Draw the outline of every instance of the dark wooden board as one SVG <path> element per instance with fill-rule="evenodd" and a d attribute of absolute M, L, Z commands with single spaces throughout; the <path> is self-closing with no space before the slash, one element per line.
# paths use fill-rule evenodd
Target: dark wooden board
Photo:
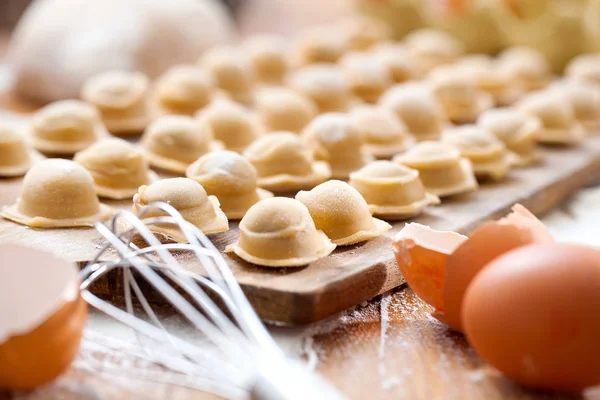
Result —
<path fill-rule="evenodd" d="M 404 282 L 395 262 L 390 245 L 392 236 L 402 228 L 404 222 L 398 222 L 386 236 L 359 245 L 339 248 L 329 257 L 303 268 L 278 269 L 260 268 L 246 263 L 234 256 L 226 256 L 235 274 L 260 316 L 267 321 L 285 324 L 304 324 L 319 320 L 398 286 Z M 600 175 L 600 137 L 594 135 L 580 148 L 547 148 L 544 162 L 538 166 L 515 170 L 503 182 L 483 184 L 478 192 L 445 200 L 442 205 L 432 208 L 414 220 L 438 229 L 458 231 L 466 234 L 483 221 L 505 215 L 514 203 L 519 202 L 539 215 L 550 210 L 578 189 L 588 184 Z M 47 230 L 31 229 L 2 219 L 0 223 L 0 242 L 19 242 L 46 248 L 74 261 L 84 263 L 92 258 L 104 242 L 93 229 L 63 229 Z M 20 179 L 0 180 L 0 205 L 12 204 L 20 190 Z M 237 224 L 233 224 L 229 232 L 210 236 L 214 243 L 221 249 L 238 238 Z M 98 293 L 104 295 L 117 295 L 121 293 L 120 280 L 110 279 L 95 287 Z M 192 270 L 198 270 L 198 266 L 184 258 L 181 262 Z M 129 207 L 129 201 L 112 204 L 121 207 Z"/>

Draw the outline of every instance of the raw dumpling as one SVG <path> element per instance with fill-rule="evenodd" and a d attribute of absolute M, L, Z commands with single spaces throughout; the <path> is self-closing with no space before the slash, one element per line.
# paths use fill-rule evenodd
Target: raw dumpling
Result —
<path fill-rule="evenodd" d="M 420 143 L 409 149 L 406 153 L 396 156 L 393 161 L 419 171 L 420 177 L 428 192 L 441 197 L 445 197 L 473 191 L 478 187 L 470 160 L 461 156 L 459 149 L 449 144 L 436 141 L 426 141 Z"/>
<path fill-rule="evenodd" d="M 209 104 L 215 96 L 216 92 L 216 84 L 212 76 L 198 66 L 192 65 L 180 65 L 171 68 L 157 80 L 154 92 L 154 100 L 159 114 L 173 114 L 192 115 Z"/>
<path fill-rule="evenodd" d="M 411 218 L 419 214 L 429 205 L 440 204 L 440 199 L 436 196 L 427 192 L 419 176 L 419 171 L 389 161 L 375 161 L 350 175 L 350 185 L 356 188 L 366 201 L 371 212 L 378 217 L 389 220 L 395 220 Z"/>
<path fill-rule="evenodd" d="M 97 142 L 88 148 L 76 154 L 74 160 L 91 173 L 96 185 L 96 191 L 99 196 L 114 199 L 124 199 L 131 198 L 137 191 L 140 186 L 149 184 L 158 180 L 158 176 L 149 169 L 149 164 L 143 152 L 128 142 L 117 138 L 113 138 Z"/>
<path fill-rule="evenodd" d="M 383 108 L 387 108 L 394 112 L 399 119 L 402 120 L 408 129 L 408 133 L 414 137 L 417 141 L 436 140 L 440 138 L 447 120 L 441 105 L 436 98 L 430 88 L 422 84 L 416 83 L 406 83 L 394 86 L 387 91 L 382 97 L 379 103 Z"/>
<path fill-rule="evenodd" d="M 198 121 L 192 117 L 175 115 L 166 115 L 156 120 L 148 126 L 142 138 L 141 145 L 146 154 L 151 165 L 175 173 L 184 174 L 187 167 L 201 156 L 213 150 L 220 150 L 222 147 L 220 143 L 213 140 L 213 133 L 209 125 Z"/>
<path fill-rule="evenodd" d="M 317 228 L 321 230 L 338 246 L 351 245 L 380 236 L 391 229 L 391 225 L 381 220 L 372 217 L 366 201 L 356 189 L 344 182 L 336 180 L 330 180 L 316 187 L 310 191 L 300 191 L 295 198 L 306 206 Z"/>
<path fill-rule="evenodd" d="M 505 50 L 499 54 L 498 59 L 499 68 L 507 73 L 511 80 L 517 83 L 523 91 L 528 92 L 539 90 L 545 88 L 553 79 L 550 66 L 544 56 L 536 50 L 526 47 L 513 47 Z"/>
<path fill-rule="evenodd" d="M 491 108 L 494 106 L 494 99 L 490 94 L 479 90 L 472 75 L 467 74 L 463 68 L 452 66 L 446 66 L 435 69 L 428 77 L 428 80 L 436 97 L 444 109 L 446 115 L 450 121 L 457 123 L 470 123 L 475 122 L 478 117 L 482 112 Z"/>
<path fill-rule="evenodd" d="M 600 85 L 600 54 L 584 54 L 573 58 L 566 68 L 565 73 L 566 77 L 577 79 L 589 83 Z"/>
<path fill-rule="evenodd" d="M 96 141 L 108 135 L 95 108 L 81 101 L 75 100 L 65 100 L 50 104 L 42 108 L 33 115 L 29 129 L 30 138 L 34 148 L 43 153 L 61 155 L 71 155 L 86 148 Z"/>
<path fill-rule="evenodd" d="M 255 103 L 255 108 L 262 124 L 268 132 L 281 131 L 290 131 L 296 133 L 300 133 L 304 127 L 315 118 L 318 112 L 317 108 L 311 99 L 290 89 L 282 87 L 270 87 L 261 90 L 256 94 Z"/>
<path fill-rule="evenodd" d="M 331 177 L 331 171 L 328 164 L 323 161 L 315 161 L 310 150 L 305 147 L 299 136 L 289 132 L 279 132 L 266 135 L 256 141 L 244 152 L 244 156 L 253 164 L 258 173 L 258 185 L 274 192 L 287 192 L 305 189 L 311 189 L 315 186 L 325 181 Z"/>
<path fill-rule="evenodd" d="M 288 50 L 286 40 L 282 37 L 275 35 L 258 35 L 249 38 L 243 43 L 243 47 L 249 58 L 253 68 L 253 72 L 255 77 L 258 82 L 268 84 L 282 84 L 290 67 L 288 59 Z"/>
<path fill-rule="evenodd" d="M 229 220 L 237 220 L 242 218 L 250 207 L 259 201 L 274 196 L 271 192 L 257 187 L 258 176 L 256 170 L 252 164 L 239 154 L 231 151 L 218 151 L 205 154 L 187 168 L 186 176 L 201 184 L 209 195 L 217 196 L 222 208 Z"/>
<path fill-rule="evenodd" d="M 248 262 L 258 265 L 270 267 L 293 267 L 307 265 L 329 255 L 336 247 L 323 232 L 317 229 L 307 209 L 302 203 L 290 198 L 275 197 L 261 201 L 250 208 L 239 225 L 240 233 L 239 241 L 227 247 L 226 251 L 231 252 Z"/>
<path fill-rule="evenodd" d="M 552 90 L 557 90 L 559 94 L 567 99 L 570 103 L 573 109 L 575 115 L 575 119 L 590 133 L 597 133 L 600 129 L 600 88 L 592 84 L 576 79 L 563 80 L 552 86 Z"/>
<path fill-rule="evenodd" d="M 499 108 L 487 111 L 481 115 L 478 121 L 478 125 L 495 135 L 499 139 L 504 142 L 508 149 L 516 155 L 515 165 L 520 166 L 530 165 L 538 161 L 543 157 L 537 146 L 537 140 L 542 128 L 540 120 L 536 117 L 528 114 L 516 108 Z"/>
<path fill-rule="evenodd" d="M 574 110 L 569 100 L 555 91 L 549 90 L 536 92 L 530 94 L 518 103 L 518 107 L 526 113 L 538 118 L 541 122 L 542 128 L 538 137 L 538 141 L 546 144 L 573 145 L 579 144 L 584 141 L 586 134 L 584 127 L 575 118 Z"/>
<path fill-rule="evenodd" d="M 307 126 L 302 135 L 306 147 L 313 151 L 316 159 L 328 162 L 331 168 L 333 179 L 347 179 L 350 173 L 361 168 L 374 159 L 365 146 L 366 139 L 349 115 L 338 113 L 327 113 L 319 116 Z"/>
<path fill-rule="evenodd" d="M 0 125 L 0 177 L 14 177 L 24 175 L 31 167 L 34 163 L 43 159 L 43 156 L 33 149 L 28 147 L 23 137 L 14 129 L 10 126 L 6 125 Z"/>
<path fill-rule="evenodd" d="M 342 36 L 344 41 L 344 49 L 351 51 L 367 51 L 378 43 L 392 39 L 392 33 L 390 28 L 385 22 L 380 19 L 357 14 L 343 19 L 339 22 L 335 28 L 340 30 Z"/>
<path fill-rule="evenodd" d="M 383 42 L 373 48 L 371 52 L 372 56 L 386 67 L 394 83 L 402 83 L 420 77 L 422 74 L 415 59 L 408 51 L 404 45 L 396 42 Z"/>
<path fill-rule="evenodd" d="M 97 109 L 106 128 L 114 135 L 134 135 L 142 133 L 145 128 L 149 123 L 152 117 L 149 105 L 149 80 L 144 74 L 121 71 L 109 71 L 94 76 L 86 81 L 82 89 L 81 98 L 86 102 L 92 105 Z"/>
<path fill-rule="evenodd" d="M 21 194 L 16 203 L 3 209 L 1 215 L 5 218 L 21 224 L 36 228 L 50 228 L 92 226 L 95 222 L 107 220 L 113 213 L 112 208 L 100 203 L 96 194 L 94 180 L 90 173 L 80 165 L 70 160 L 58 159 L 48 159 L 35 164 L 27 173 L 23 181 Z"/>
<path fill-rule="evenodd" d="M 293 66 L 299 67 L 312 64 L 329 63 L 336 63 L 346 50 L 345 45 L 345 39 L 340 30 L 327 26 L 317 26 L 309 28 L 297 35 L 295 42 L 293 45 L 291 57 Z"/>
<path fill-rule="evenodd" d="M 407 133 L 407 126 L 391 110 L 379 107 L 371 106 L 356 106 L 350 114 L 356 127 L 362 132 L 366 139 L 366 149 L 376 158 L 388 159 L 399 153 L 404 151 L 415 143 L 415 139 Z"/>
<path fill-rule="evenodd" d="M 419 69 L 426 73 L 437 67 L 455 62 L 464 52 L 464 48 L 461 42 L 448 34 L 434 29 L 424 28 L 409 33 L 404 39 L 405 46 L 417 61 L 419 66 Z"/>
<path fill-rule="evenodd" d="M 225 99 L 215 101 L 196 115 L 201 124 L 207 124 L 212 129 L 215 139 L 223 143 L 226 149 L 238 152 L 241 152 L 263 133 L 263 129 L 253 112 L 242 105 Z"/>
<path fill-rule="evenodd" d="M 298 70 L 291 74 L 289 80 L 289 86 L 294 90 L 313 100 L 317 106 L 320 113 L 336 111 L 343 111 L 347 110 L 351 103 L 351 91 L 350 86 L 338 66 L 326 64 L 315 64 Z"/>
<path fill-rule="evenodd" d="M 367 103 L 376 103 L 381 95 L 388 87 L 392 85 L 392 80 L 389 71 L 386 66 L 371 55 L 367 53 L 354 52 L 347 54 L 340 59 L 339 64 L 341 71 L 349 85 L 353 95 Z"/>
<path fill-rule="evenodd" d="M 227 217 L 221 209 L 218 199 L 214 196 L 208 196 L 204 188 L 196 181 L 186 178 L 172 178 L 158 181 L 148 186 L 141 186 L 133 198 L 133 212 L 140 214 L 150 203 L 163 202 L 175 208 L 180 213 L 184 219 L 192 224 L 205 234 L 223 232 L 229 230 Z M 149 226 L 151 231 L 162 235 L 171 240 L 183 243 L 188 242 L 187 238 L 179 228 L 172 224 L 166 223 L 157 223 Z M 169 215 L 161 210 L 150 209 L 142 214 L 143 218 L 166 216 Z"/>
<path fill-rule="evenodd" d="M 452 145 L 459 149 L 462 156 L 470 160 L 473 166 L 473 170 L 476 176 L 483 179 L 490 178 L 498 180 L 504 177 L 509 171 L 515 160 L 516 156 L 507 150 L 503 142 L 494 135 L 493 133 L 475 125 L 465 125 L 463 126 L 449 129 L 444 132 L 443 141 Z"/>
<path fill-rule="evenodd" d="M 203 67 L 214 77 L 219 88 L 226 92 L 233 100 L 243 103 L 250 103 L 254 84 L 254 77 L 252 64 L 249 58 L 241 49 L 231 46 L 217 46 L 204 53 L 200 60 L 200 65 Z"/>

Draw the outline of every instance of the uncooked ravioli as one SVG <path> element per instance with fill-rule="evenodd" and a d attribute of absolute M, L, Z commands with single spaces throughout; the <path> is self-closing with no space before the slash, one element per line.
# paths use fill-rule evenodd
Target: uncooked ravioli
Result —
<path fill-rule="evenodd" d="M 31 167 L 34 163 L 45 158 L 35 150 L 28 147 L 23 136 L 19 134 L 16 129 L 8 125 L 0 125 L 0 177 L 12 177 L 24 175 Z"/>
<path fill-rule="evenodd" d="M 154 92 L 154 102 L 160 114 L 172 114 L 193 115 L 199 110 L 208 105 L 216 95 L 216 83 L 211 75 L 198 66 L 192 65 L 177 65 L 167 70 L 156 82 Z"/>

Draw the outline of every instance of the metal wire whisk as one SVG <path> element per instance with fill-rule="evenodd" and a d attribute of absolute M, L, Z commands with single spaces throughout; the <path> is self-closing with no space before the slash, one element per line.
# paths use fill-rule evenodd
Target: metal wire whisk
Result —
<path fill-rule="evenodd" d="M 156 203 L 148 206 L 138 216 L 126 211 L 118 211 L 106 224 L 98 223 L 94 227 L 109 241 L 81 272 L 81 295 L 89 304 L 133 329 L 148 359 L 184 376 L 192 377 L 196 386 L 225 398 L 238 399 L 284 400 L 299 399 L 325 399 L 332 400 L 345 398 L 322 379 L 308 370 L 301 362 L 287 358 L 270 336 L 242 291 L 227 263 L 209 239 L 193 225 L 185 220 L 172 206 L 164 203 Z M 141 278 L 145 280 L 190 323 L 203 341 L 200 345 L 169 332 L 144 294 L 138 282 Z M 122 269 L 125 305 L 122 309 L 95 296 L 88 288 L 93 282 L 114 269 Z M 149 224 L 173 224 L 179 227 L 189 241 L 185 244 L 175 243 L 163 244 L 149 229 Z M 173 251 L 188 253 L 196 258 L 205 273 L 199 274 L 185 269 L 173 255 Z M 136 315 L 134 305 L 135 297 L 145 315 L 144 320 Z M 133 240 L 138 234 L 148 246 L 138 247 Z M 151 210 L 165 216 L 143 217 Z M 191 302 L 178 292 L 177 288 L 191 298 Z M 108 255 L 111 261 L 99 261 Z M 212 299 L 218 297 L 221 308 Z M 115 250 L 118 256 L 110 257 Z"/>

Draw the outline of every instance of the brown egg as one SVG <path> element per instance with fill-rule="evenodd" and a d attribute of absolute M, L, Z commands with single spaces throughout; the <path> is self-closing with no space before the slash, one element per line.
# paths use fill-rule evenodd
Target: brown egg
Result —
<path fill-rule="evenodd" d="M 28 391 L 54 380 L 68 368 L 77 351 L 85 323 L 88 308 L 79 294 L 78 270 L 76 266 L 45 251 L 14 244 L 1 244 L 0 252 L 0 390 Z"/>
<path fill-rule="evenodd" d="M 587 387 L 600 384 L 600 319 L 597 314 L 600 309 L 600 250 L 571 244 L 544 244 L 527 246 L 512 251 L 491 262 L 475 278 L 468 288 L 463 307 L 463 323 L 470 342 L 478 354 L 487 362 L 501 371 L 508 377 L 524 385 L 539 389 L 566 392 L 578 392 Z"/>

